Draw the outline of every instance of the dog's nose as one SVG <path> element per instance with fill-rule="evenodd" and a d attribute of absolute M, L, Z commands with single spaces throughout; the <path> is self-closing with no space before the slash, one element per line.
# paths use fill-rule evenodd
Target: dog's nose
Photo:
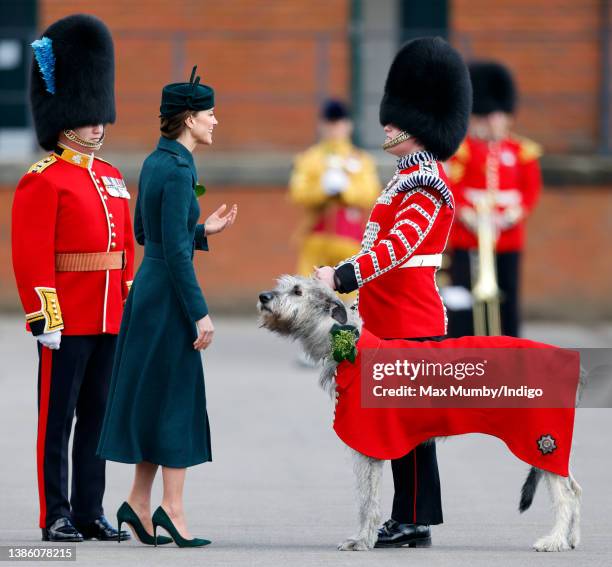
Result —
<path fill-rule="evenodd" d="M 273 299 L 273 294 L 270 292 L 264 292 L 259 295 L 259 299 L 262 304 L 266 304 L 267 303 Z"/>

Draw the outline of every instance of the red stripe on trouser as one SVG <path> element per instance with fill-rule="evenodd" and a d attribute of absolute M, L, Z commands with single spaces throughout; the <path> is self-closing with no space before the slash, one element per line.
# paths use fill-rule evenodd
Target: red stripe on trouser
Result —
<path fill-rule="evenodd" d="M 413 452 L 414 460 L 414 502 L 413 519 L 413 523 L 416 524 L 417 522 L 417 486 L 418 488 L 417 481 L 417 449 L 415 448 Z"/>
<path fill-rule="evenodd" d="M 41 347 L 41 371 L 40 393 L 38 423 L 37 440 L 37 466 L 38 486 L 40 509 L 39 525 L 42 529 L 46 527 L 46 500 L 44 470 L 45 447 L 49 400 L 52 364 L 52 351 L 45 347 Z"/>

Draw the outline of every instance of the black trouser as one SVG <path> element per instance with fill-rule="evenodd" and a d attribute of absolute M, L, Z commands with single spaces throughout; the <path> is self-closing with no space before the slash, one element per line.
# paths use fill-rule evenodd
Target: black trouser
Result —
<path fill-rule="evenodd" d="M 503 335 L 518 337 L 520 328 L 520 303 L 519 296 L 521 252 L 496 253 L 496 263 L 497 279 L 501 294 L 500 303 L 501 328 Z M 466 250 L 453 250 L 451 257 L 450 273 L 453 286 L 462 286 L 471 291 L 472 283 L 470 259 L 470 253 Z M 448 336 L 453 337 L 469 336 L 474 334 L 473 313 L 471 309 L 461 310 L 452 310 L 448 309 Z"/>
<path fill-rule="evenodd" d="M 117 336 L 106 335 L 62 336 L 60 350 L 52 350 L 39 346 L 37 467 L 40 508 L 40 528 L 48 527 L 60 516 L 72 517 L 74 523 L 88 523 L 103 514 L 102 502 L 105 486 L 105 461 L 95 455 L 104 416 Z M 70 502 L 68 498 L 68 444 L 75 412 L 77 421 L 74 430 L 72 457 L 72 484 Z"/>
<path fill-rule="evenodd" d="M 440 482 L 437 460 L 435 441 L 432 441 L 419 445 L 405 456 L 391 461 L 394 483 L 394 496 L 391 518 L 400 523 L 436 525 L 443 523 Z M 445 337 L 423 337 L 408 339 L 416 341 L 441 340 Z"/>

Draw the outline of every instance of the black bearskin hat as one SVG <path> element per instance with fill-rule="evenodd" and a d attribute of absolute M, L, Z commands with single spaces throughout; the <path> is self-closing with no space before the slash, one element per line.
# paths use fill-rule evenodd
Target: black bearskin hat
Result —
<path fill-rule="evenodd" d="M 30 98 L 34 122 L 39 143 L 45 150 L 52 150 L 56 145 L 59 133 L 64 129 L 70 129 L 88 125 L 114 122 L 116 117 L 114 93 L 114 51 L 112 37 L 106 25 L 99 19 L 89 15 L 77 14 L 60 19 L 47 28 L 40 39 L 32 43 L 34 54 L 31 73 Z"/>
<path fill-rule="evenodd" d="M 469 68 L 473 89 L 473 114 L 484 115 L 497 111 L 501 111 L 511 114 L 515 111 L 517 95 L 514 81 L 511 73 L 504 65 L 490 61 L 477 61 L 470 64 Z"/>
<path fill-rule="evenodd" d="M 382 125 L 392 124 L 412 135 L 429 151 L 437 155 L 440 160 L 444 160 L 452 156 L 463 139 L 466 135 L 472 102 L 472 92 L 468 70 L 460 54 L 440 37 L 429 37 L 412 40 L 402 46 L 391 65 L 386 82 L 384 95 L 381 103 L 379 117 Z"/>

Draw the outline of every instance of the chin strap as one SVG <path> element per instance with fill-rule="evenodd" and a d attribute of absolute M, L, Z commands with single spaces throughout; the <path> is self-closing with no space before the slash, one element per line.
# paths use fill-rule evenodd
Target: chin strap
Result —
<path fill-rule="evenodd" d="M 67 139 L 85 148 L 93 150 L 98 150 L 102 147 L 105 135 L 104 131 L 101 139 L 97 142 L 92 142 L 85 140 L 79 136 L 71 129 L 65 129 L 63 132 Z"/>
<path fill-rule="evenodd" d="M 391 139 L 387 141 L 382 145 L 382 149 L 386 150 L 398 145 L 403 142 L 413 137 L 405 131 L 401 131 L 398 135 Z"/>

